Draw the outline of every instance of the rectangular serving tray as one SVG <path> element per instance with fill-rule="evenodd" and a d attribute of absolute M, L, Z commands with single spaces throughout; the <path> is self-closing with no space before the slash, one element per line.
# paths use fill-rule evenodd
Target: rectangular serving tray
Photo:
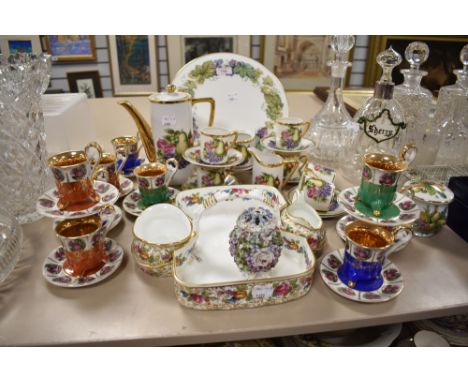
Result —
<path fill-rule="evenodd" d="M 283 232 L 283 245 L 282 254 L 278 263 L 267 275 L 256 279 L 249 278 L 239 270 L 229 252 L 229 234 L 234 227 L 238 216 L 247 208 L 257 206 L 269 206 L 280 220 L 280 212 L 287 204 L 279 191 L 272 187 L 248 185 L 244 186 L 224 186 L 190 190 L 179 193 L 176 198 L 176 205 L 184 211 L 193 221 L 196 232 L 196 236 L 188 246 L 175 253 L 174 270 L 175 290 L 177 299 L 181 304 L 194 309 L 228 309 L 252 307 L 282 303 L 304 296 L 311 288 L 315 267 L 315 258 L 305 239 L 299 236 Z"/>

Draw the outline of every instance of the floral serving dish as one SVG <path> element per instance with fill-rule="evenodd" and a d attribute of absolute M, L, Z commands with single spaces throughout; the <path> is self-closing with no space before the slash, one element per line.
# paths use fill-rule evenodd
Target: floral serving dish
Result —
<path fill-rule="evenodd" d="M 267 277 L 249 279 L 247 275 L 239 270 L 229 252 L 229 234 L 235 226 L 238 217 L 246 208 L 263 206 L 270 209 L 279 219 L 281 210 L 287 205 L 280 192 L 272 187 L 247 185 L 245 186 L 229 186 L 183 191 L 176 196 L 176 205 L 192 218 L 198 238 L 189 245 L 174 253 L 174 273 L 176 298 L 182 305 L 195 309 L 207 310 L 244 308 L 283 303 L 301 297 L 309 291 L 312 283 L 315 266 L 314 256 L 305 238 L 282 231 L 282 253 L 276 266 L 270 270 Z"/>

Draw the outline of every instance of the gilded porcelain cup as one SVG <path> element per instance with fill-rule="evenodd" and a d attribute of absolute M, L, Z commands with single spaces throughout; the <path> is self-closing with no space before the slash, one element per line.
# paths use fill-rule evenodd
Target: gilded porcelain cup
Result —
<path fill-rule="evenodd" d="M 211 164 L 225 164 L 228 160 L 228 151 L 236 144 L 238 133 L 234 131 L 232 132 L 224 129 L 212 127 L 214 128 L 208 128 L 202 129 L 200 133 L 201 151 L 201 159 L 204 163 Z"/>
<path fill-rule="evenodd" d="M 276 145 L 277 148 L 284 149 L 294 149 L 298 147 L 301 142 L 302 137 L 306 134 L 310 127 L 310 122 L 309 122 L 297 117 L 284 117 L 277 119 L 274 125 Z"/>

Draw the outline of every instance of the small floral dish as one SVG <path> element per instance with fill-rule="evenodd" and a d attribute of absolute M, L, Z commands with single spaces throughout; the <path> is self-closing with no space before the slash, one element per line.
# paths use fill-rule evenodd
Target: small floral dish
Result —
<path fill-rule="evenodd" d="M 42 273 L 46 281 L 54 285 L 66 288 L 76 288 L 88 286 L 98 283 L 106 279 L 114 273 L 118 269 L 122 262 L 124 255 L 124 248 L 114 240 L 107 238 L 104 243 L 104 249 L 106 254 L 109 258 L 109 261 L 97 272 L 88 276 L 82 277 L 74 277 L 67 274 L 63 271 L 63 264 L 66 259 L 63 247 L 61 246 L 52 251 L 45 260 L 42 269 Z"/>
<path fill-rule="evenodd" d="M 337 200 L 338 195 L 339 191 L 335 189 L 333 197 L 329 205 L 328 211 L 316 211 L 322 219 L 333 218 L 343 215 L 345 211 L 339 204 Z M 288 197 L 288 201 L 289 200 L 293 203 L 303 197 L 301 193 L 297 188 L 294 188 L 289 191 Z"/>
<path fill-rule="evenodd" d="M 125 211 L 130 214 L 134 216 L 138 216 L 144 211 L 146 207 L 142 204 L 140 190 L 136 189 L 124 198 L 122 205 Z M 179 191 L 172 187 L 168 187 L 168 191 L 170 195 L 170 203 L 174 202 L 175 198 Z"/>
<path fill-rule="evenodd" d="M 123 197 L 127 195 L 133 190 L 134 186 L 134 184 L 132 180 L 127 177 L 123 176 L 124 175 L 119 175 L 119 179 L 121 191 L 120 192 L 120 197 Z"/>
<path fill-rule="evenodd" d="M 413 235 L 410 230 L 402 230 L 399 235 L 395 235 L 395 239 L 394 248 L 392 252 L 400 251 L 406 247 L 410 241 L 412 239 Z M 351 215 L 347 215 L 338 220 L 336 226 L 336 230 L 339 237 L 344 241 L 346 241 L 345 231 L 344 230 L 347 225 L 357 220 L 359 220 Z"/>
<path fill-rule="evenodd" d="M 376 303 L 388 301 L 397 297 L 402 291 L 404 286 L 403 279 L 400 271 L 396 265 L 387 259 L 384 262 L 382 269 L 382 276 L 384 281 L 381 287 L 374 291 L 368 292 L 360 291 L 350 288 L 339 279 L 338 272 L 339 268 L 343 264 L 344 252 L 344 248 L 340 248 L 324 256 L 320 264 L 320 274 L 324 282 L 332 291 L 345 298 L 354 301 L 369 303 Z"/>
<path fill-rule="evenodd" d="M 103 206 L 107 204 L 113 204 L 119 199 L 119 192 L 116 187 L 108 183 L 100 181 L 94 181 L 94 188 L 99 197 L 99 202 L 92 207 L 79 211 L 71 211 L 61 210 L 58 206 L 59 197 L 58 192 L 55 188 L 44 193 L 36 202 L 36 208 L 39 213 L 44 216 L 54 218 L 64 219 L 85 217 L 97 213 L 101 208 Z"/>
<path fill-rule="evenodd" d="M 109 228 L 109 231 L 116 227 L 120 222 L 122 220 L 123 214 L 122 209 L 116 205 L 113 205 L 113 206 L 115 213 L 115 218 L 113 219 Z M 102 226 L 105 227 L 109 222 L 112 218 L 112 211 L 108 211 L 104 210 L 101 216 L 101 218 L 103 221 Z M 55 219 L 53 223 L 54 228 L 58 223 L 62 221 L 62 219 Z"/>
<path fill-rule="evenodd" d="M 203 162 L 201 158 L 201 151 L 200 147 L 193 147 L 186 150 L 183 155 L 184 159 L 193 164 L 200 167 L 218 169 L 223 168 L 227 168 L 236 166 L 243 162 L 244 158 L 241 152 L 235 149 L 229 149 L 227 162 L 222 164 L 211 164 Z"/>
<path fill-rule="evenodd" d="M 345 211 L 359 220 L 361 220 L 371 224 L 386 226 L 391 226 L 406 225 L 412 223 L 418 219 L 420 214 L 420 210 L 416 203 L 410 199 L 410 198 L 399 193 L 396 193 L 393 205 L 397 207 L 399 211 L 398 215 L 394 217 L 385 219 L 367 215 L 355 208 L 355 201 L 357 197 L 359 187 L 353 187 L 343 190 L 338 196 L 338 202 Z"/>
<path fill-rule="evenodd" d="M 278 154 L 300 154 L 309 149 L 313 142 L 305 138 L 302 138 L 298 146 L 299 147 L 289 149 L 283 148 L 278 148 L 276 144 L 276 139 L 273 135 L 272 137 L 267 137 L 261 140 L 262 147 L 266 149 L 274 152 Z"/>

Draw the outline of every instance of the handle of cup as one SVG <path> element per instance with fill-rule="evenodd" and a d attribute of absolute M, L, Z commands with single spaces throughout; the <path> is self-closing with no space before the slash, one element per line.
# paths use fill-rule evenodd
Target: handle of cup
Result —
<path fill-rule="evenodd" d="M 166 160 L 167 172 L 168 175 L 165 182 L 167 186 L 169 186 L 173 178 L 179 167 L 179 165 L 178 161 L 174 158 L 170 158 Z"/>
<path fill-rule="evenodd" d="M 237 131 L 233 131 L 232 136 L 233 134 L 234 138 L 233 141 L 228 144 L 228 149 L 226 150 L 229 150 L 233 148 L 237 143 L 238 136 L 238 132 Z"/>
<path fill-rule="evenodd" d="M 286 184 L 287 184 L 298 169 L 302 170 L 307 166 L 308 160 L 307 156 L 303 155 L 302 155 L 298 158 L 296 158 L 292 160 L 288 161 L 285 160 L 285 163 L 294 163 L 293 167 L 280 186 L 279 190 L 281 191 Z"/>
<path fill-rule="evenodd" d="M 407 234 L 412 233 L 412 230 L 410 225 L 401 225 L 403 226 L 398 226 L 394 228 L 393 235 L 394 233 L 394 238 L 397 239 L 399 235 L 403 234 L 402 233 L 402 232 L 406 232 Z M 397 245 L 393 245 L 391 248 L 391 252 L 388 254 L 390 254 L 398 250 L 401 246 L 405 244 L 406 243 L 401 243 Z"/>
<path fill-rule="evenodd" d="M 128 159 L 128 148 L 123 146 L 116 148 L 115 153 L 116 151 L 116 158 L 117 162 L 118 160 L 119 159 L 117 155 L 120 154 L 122 159 L 120 164 L 118 168 L 116 170 L 117 174 L 120 174 Z"/>
<path fill-rule="evenodd" d="M 307 121 L 302 124 L 307 127 L 303 130 L 301 134 L 301 138 L 303 138 L 308 132 L 311 126 L 311 122 L 309 121 Z"/>
<path fill-rule="evenodd" d="M 210 105 L 210 113 L 209 118 L 208 127 L 210 127 L 214 124 L 215 108 L 216 104 L 214 99 L 210 97 L 206 97 L 204 98 L 192 98 L 191 103 L 192 101 L 192 106 L 193 104 L 202 103 L 209 103 Z"/>
<path fill-rule="evenodd" d="M 417 154 L 417 148 L 415 144 L 411 143 L 406 145 L 401 149 L 400 154 L 400 159 L 409 164 L 414 161 L 415 158 Z"/>
<path fill-rule="evenodd" d="M 102 216 L 106 210 L 112 210 L 111 218 L 105 228 L 104 226 L 104 232 L 106 236 L 113 222 L 116 218 L 117 216 L 117 212 L 114 206 L 115 205 L 108 204 L 103 206 L 102 206 L 100 210 L 99 209 L 99 214 L 102 220 Z"/>
<path fill-rule="evenodd" d="M 103 150 L 99 143 L 98 143 L 94 141 L 89 143 L 85 146 L 84 150 L 88 159 L 92 166 L 91 169 L 92 175 L 93 178 L 97 167 L 101 161 L 102 159 L 103 154 Z M 90 149 L 94 149 L 98 152 L 98 156 L 97 160 L 89 160 L 90 155 L 88 153 Z"/>
<path fill-rule="evenodd" d="M 101 173 L 105 175 L 107 175 L 107 170 L 103 167 L 99 165 L 95 166 L 94 165 L 93 171 L 91 177 L 92 181 L 98 180 L 97 179 L 99 174 Z M 106 176 L 105 177 L 106 181 L 108 180 Z"/>

